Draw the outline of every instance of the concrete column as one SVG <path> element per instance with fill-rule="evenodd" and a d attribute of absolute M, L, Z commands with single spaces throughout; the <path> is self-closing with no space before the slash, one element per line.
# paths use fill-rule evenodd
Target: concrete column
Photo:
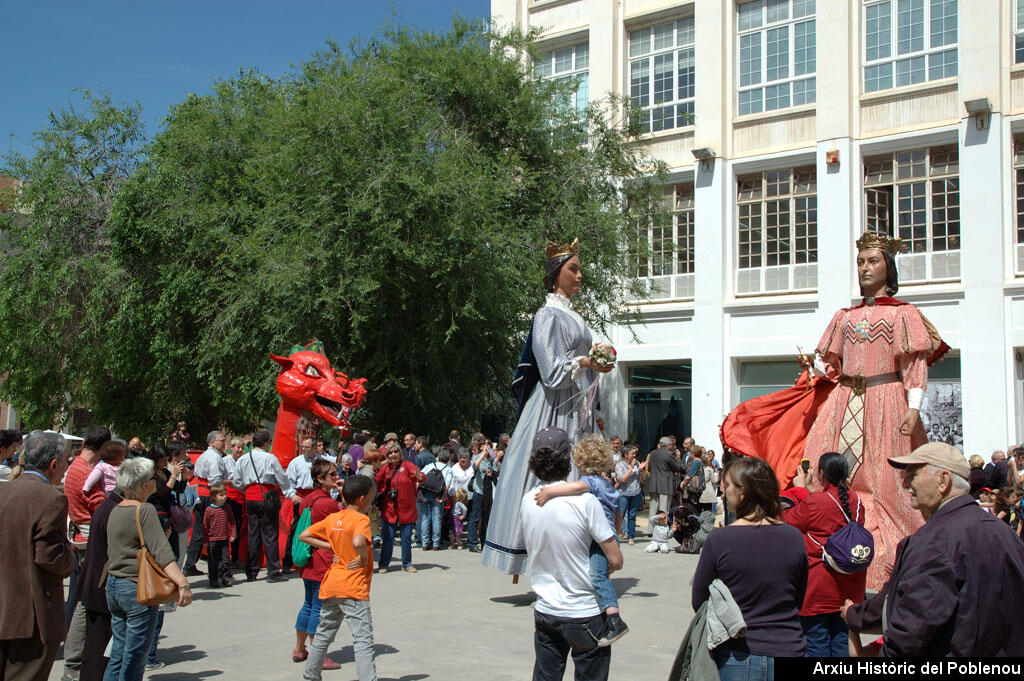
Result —
<path fill-rule="evenodd" d="M 700 2 L 700 11 L 695 13 L 695 32 L 698 37 L 695 47 L 695 66 L 697 77 L 694 148 L 709 147 L 721 158 L 695 167 L 695 268 L 694 329 L 699 329 L 700 339 L 692 344 L 692 409 L 693 437 L 700 443 L 707 443 L 717 449 L 718 427 L 729 407 L 729 396 L 725 388 L 730 383 L 731 365 L 726 342 L 726 318 L 722 306 L 730 294 L 732 217 L 731 202 L 732 171 L 730 161 L 730 122 L 735 106 L 730 103 L 735 95 L 731 85 L 733 74 L 731 53 L 734 12 L 732 3 Z"/>
<path fill-rule="evenodd" d="M 971 320 L 963 325 L 960 354 L 965 452 L 999 449 L 1012 440 L 1015 427 L 1007 397 L 1013 394 L 1012 375 L 1002 369 L 1013 364 L 1012 349 L 1007 346 L 1005 308 L 1002 294 L 1003 274 L 1004 215 L 1001 194 L 1001 173 L 1010 171 L 1009 149 L 998 132 L 1002 129 L 1001 115 L 994 113 L 987 127 L 978 131 L 974 119 L 964 119 L 961 128 L 960 168 L 971 170 L 960 174 L 961 233 L 961 274 L 964 285 L 963 320 Z"/>
<path fill-rule="evenodd" d="M 598 2 L 590 2 L 588 7 L 589 29 L 589 72 L 590 102 L 598 101 L 606 97 L 608 93 L 617 90 L 615 79 L 618 70 L 615 63 L 619 56 L 616 47 L 615 35 L 617 24 L 616 18 L 618 14 L 616 3 Z"/>
<path fill-rule="evenodd" d="M 855 240 L 862 230 L 859 189 L 860 166 L 859 151 L 849 137 L 819 141 L 816 154 L 818 214 L 818 316 L 822 331 L 837 309 L 849 306 L 854 279 Z M 831 151 L 838 151 L 839 163 L 826 164 L 826 154 Z M 818 338 L 809 339 L 804 351 L 811 352 Z"/>
<path fill-rule="evenodd" d="M 1003 73 L 1000 64 L 1004 59 L 993 27 L 1004 27 L 999 3 L 960 2 L 959 9 L 960 73 L 971 75 L 959 82 L 961 101 L 988 97 L 994 112 L 981 126 L 961 108 L 960 181 L 961 229 L 961 275 L 964 288 L 961 369 L 965 446 L 967 452 L 1000 449 L 1013 439 L 1015 428 L 1012 405 L 1013 375 L 1003 367 L 1013 366 L 1012 348 L 1007 345 L 1005 308 L 1003 297 L 1005 228 L 1010 222 L 1001 193 L 1004 174 L 1011 172 L 1010 142 L 1001 135 L 1004 125 L 1001 112 L 1007 109 L 1000 96 Z"/>

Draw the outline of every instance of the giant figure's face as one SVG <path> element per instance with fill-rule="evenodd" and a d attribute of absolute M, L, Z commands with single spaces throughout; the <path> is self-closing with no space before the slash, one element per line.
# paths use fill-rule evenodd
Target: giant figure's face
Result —
<path fill-rule="evenodd" d="M 859 284 L 864 291 L 875 290 L 880 286 L 884 286 L 886 282 L 887 272 L 885 260 L 880 249 L 866 249 L 858 253 L 856 263 Z"/>
<path fill-rule="evenodd" d="M 580 262 L 578 256 L 572 256 L 563 264 L 559 272 L 556 282 L 556 291 L 561 291 L 566 297 L 570 298 L 578 292 L 582 279 L 582 271 Z"/>

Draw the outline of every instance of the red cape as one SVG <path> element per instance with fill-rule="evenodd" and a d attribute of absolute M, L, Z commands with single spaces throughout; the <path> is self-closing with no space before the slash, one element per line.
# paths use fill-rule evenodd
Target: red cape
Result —
<path fill-rule="evenodd" d="M 720 428 L 720 439 L 725 446 L 742 455 L 759 457 L 767 461 L 775 472 L 780 484 L 780 489 L 785 489 L 794 477 L 796 467 L 803 457 L 807 436 L 822 406 L 837 383 L 826 378 L 809 378 L 806 369 L 798 378 L 794 387 L 745 401 L 732 410 Z M 950 349 L 927 319 L 921 316 L 933 340 L 933 351 L 927 361 L 929 367 L 937 361 Z M 873 300 L 876 305 L 896 306 L 909 304 L 893 298 L 879 297 Z M 847 311 L 866 306 L 863 302 L 845 309 Z"/>
<path fill-rule="evenodd" d="M 775 472 L 782 489 L 788 486 L 794 475 L 796 467 L 803 457 L 807 435 L 822 406 L 836 384 L 826 379 L 812 379 L 808 386 L 808 373 L 805 369 L 793 387 L 745 401 L 732 410 L 720 428 L 720 436 L 723 444 L 739 454 L 765 459 Z"/>

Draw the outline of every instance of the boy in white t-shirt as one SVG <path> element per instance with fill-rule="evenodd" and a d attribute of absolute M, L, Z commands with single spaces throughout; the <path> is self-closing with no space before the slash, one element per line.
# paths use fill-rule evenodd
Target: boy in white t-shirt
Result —
<path fill-rule="evenodd" d="M 535 605 L 535 652 L 534 681 L 561 679 L 565 670 L 567 653 L 572 653 L 577 679 L 604 681 L 608 676 L 611 648 L 597 646 L 605 623 L 591 583 L 589 553 L 591 542 L 597 542 L 607 558 L 610 573 L 622 567 L 622 554 L 599 502 L 591 493 L 552 499 L 542 507 L 534 501 L 539 487 L 527 491 L 521 502 L 522 525 L 527 553 L 526 571 L 537 598 Z M 571 469 L 570 442 L 564 429 L 547 428 L 537 432 L 529 467 L 542 486 L 565 481 Z"/>

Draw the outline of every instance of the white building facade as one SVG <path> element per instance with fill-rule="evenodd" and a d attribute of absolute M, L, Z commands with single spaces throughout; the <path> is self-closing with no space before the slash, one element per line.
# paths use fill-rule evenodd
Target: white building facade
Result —
<path fill-rule="evenodd" d="M 542 29 L 537 77 L 576 78 L 578 106 L 615 92 L 643 107 L 649 151 L 670 166 L 665 198 L 673 220 L 646 232 L 652 256 L 642 266 L 653 297 L 641 305 L 644 323 L 610 334 L 619 352 L 619 369 L 601 380 L 607 430 L 648 448 L 660 433 L 692 434 L 700 444 L 719 450 L 718 426 L 740 400 L 793 384 L 798 347 L 812 351 L 835 310 L 858 302 L 853 242 L 867 227 L 903 238 L 898 298 L 919 306 L 953 349 L 932 371 L 922 418 L 936 436 L 983 455 L 1024 440 L 1024 19 L 1024 0 L 491 0 L 493 25 Z"/>

